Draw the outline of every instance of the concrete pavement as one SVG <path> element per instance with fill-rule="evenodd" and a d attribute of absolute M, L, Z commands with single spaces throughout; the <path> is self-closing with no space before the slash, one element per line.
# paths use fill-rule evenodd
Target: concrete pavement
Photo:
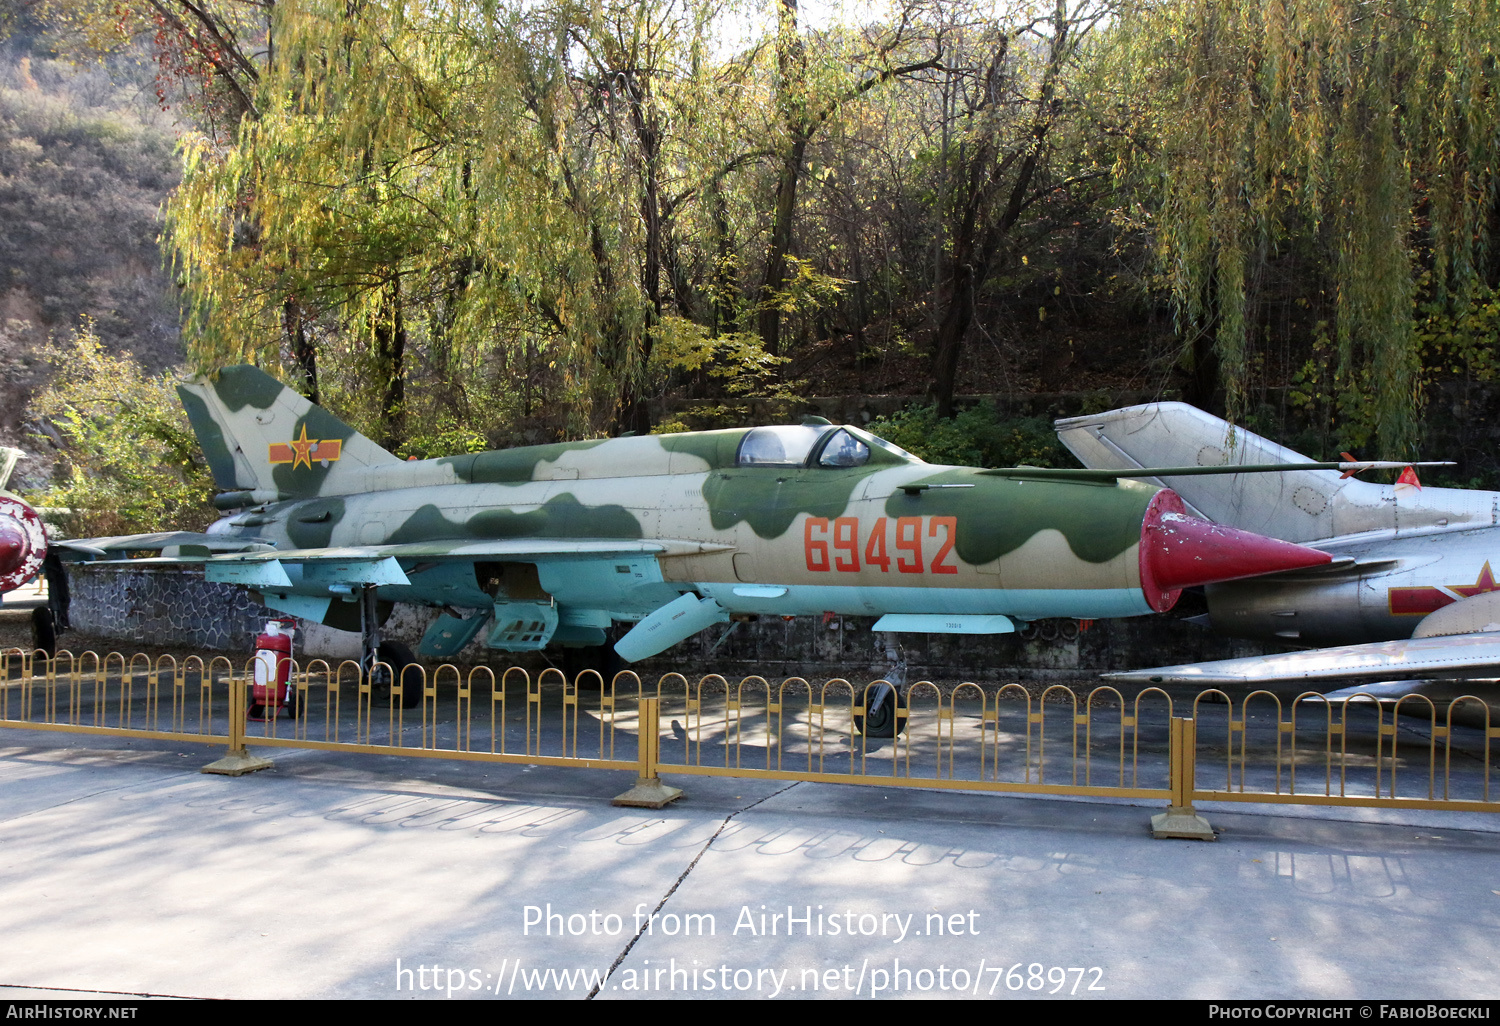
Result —
<path fill-rule="evenodd" d="M 199 774 L 215 748 L 40 732 L 4 731 L 0 745 L 0 997 L 33 997 L 48 991 L 203 997 L 586 997 L 888 997 L 1493 998 L 1500 995 L 1500 821 L 1480 815 L 1241 807 L 1205 810 L 1222 835 L 1217 843 L 1151 840 L 1148 805 L 705 778 L 679 779 L 688 797 L 660 812 L 614 808 L 608 801 L 633 781 L 623 774 L 278 749 L 275 769 L 236 780 Z"/>

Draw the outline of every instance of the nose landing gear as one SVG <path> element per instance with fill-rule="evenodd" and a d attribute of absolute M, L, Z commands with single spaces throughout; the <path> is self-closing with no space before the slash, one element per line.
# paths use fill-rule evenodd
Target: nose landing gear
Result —
<path fill-rule="evenodd" d="M 886 681 L 877 681 L 866 688 L 863 699 L 866 711 L 863 716 L 855 714 L 854 721 L 856 731 L 870 738 L 893 738 L 906 729 L 908 714 L 905 695 L 894 685 Z"/>

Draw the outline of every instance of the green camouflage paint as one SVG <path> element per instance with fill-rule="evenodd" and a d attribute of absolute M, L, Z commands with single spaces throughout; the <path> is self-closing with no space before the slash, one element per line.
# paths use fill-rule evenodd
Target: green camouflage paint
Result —
<path fill-rule="evenodd" d="M 591 449 L 607 441 L 606 439 L 541 445 L 439 458 L 437 464 L 450 467 L 461 482 L 479 484 L 521 484 L 533 480 L 537 466 L 544 462 L 554 462 L 566 453 Z"/>
<path fill-rule="evenodd" d="M 748 467 L 710 472 L 704 485 L 703 496 L 708 505 L 712 525 L 717 530 L 728 530 L 742 520 L 748 523 L 758 536 L 765 539 L 778 538 L 786 533 L 799 514 L 830 517 L 842 515 L 848 505 L 855 486 L 872 472 L 869 468 L 834 469 L 828 468 L 807 469 L 792 467 Z"/>
<path fill-rule="evenodd" d="M 887 516 L 952 516 L 957 518 L 956 553 L 965 563 L 984 565 L 1023 546 L 1040 531 L 1051 529 L 1061 532 L 1078 559 L 1097 564 L 1109 561 L 1140 541 L 1140 527 L 1147 505 L 1159 489 L 1139 482 L 1128 481 L 1082 489 L 1075 484 L 1060 485 L 1055 482 L 983 476 L 968 468 L 955 468 L 902 483 L 906 485 L 973 484 L 973 488 L 931 488 L 912 495 L 898 489 L 885 502 Z"/>
<path fill-rule="evenodd" d="M 734 467 L 739 444 L 749 429 L 740 428 L 703 432 L 671 433 L 652 436 L 658 439 L 665 450 L 672 453 L 680 452 L 699 457 L 707 463 L 710 469 L 721 469 Z"/>
<path fill-rule="evenodd" d="M 507 509 L 491 509 L 475 514 L 464 525 L 469 536 L 486 539 L 498 539 L 528 537 L 549 538 L 583 538 L 639 539 L 645 536 L 641 524 L 633 512 L 620 505 L 584 506 L 571 494 L 552 497 L 536 510 L 520 513 Z"/>
<path fill-rule="evenodd" d="M 286 526 L 287 535 L 296 548 L 321 548 L 331 546 L 331 536 L 336 525 L 343 519 L 345 512 L 345 500 L 341 497 L 328 497 L 297 505 L 289 517 Z"/>
<path fill-rule="evenodd" d="M 236 413 L 247 406 L 258 409 L 270 409 L 286 386 L 258 369 L 245 365 L 222 368 L 212 383 L 215 393 L 231 413 Z"/>
<path fill-rule="evenodd" d="M 387 537 L 385 544 L 421 543 L 435 539 L 460 538 L 469 533 L 466 523 L 447 520 L 437 505 L 427 504 L 418 509 Z"/>
<path fill-rule="evenodd" d="M 207 405 L 202 398 L 179 385 L 176 390 L 207 461 L 215 484 L 222 491 L 254 487 L 254 483 L 246 484 L 238 481 L 232 452 L 220 426 L 212 417 Z"/>

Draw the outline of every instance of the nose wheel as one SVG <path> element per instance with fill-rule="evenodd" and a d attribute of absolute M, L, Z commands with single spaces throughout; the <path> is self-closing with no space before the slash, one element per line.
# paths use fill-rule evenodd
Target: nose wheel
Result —
<path fill-rule="evenodd" d="M 406 673 L 406 667 L 415 665 L 417 660 L 409 647 L 400 642 L 389 641 L 380 643 L 377 650 L 378 661 L 388 664 L 391 668 L 392 678 L 384 683 L 401 685 L 400 708 L 414 708 L 421 704 L 423 696 L 422 674 L 416 672 Z"/>
<path fill-rule="evenodd" d="M 869 738 L 894 738 L 905 729 L 908 715 L 906 698 L 895 686 L 881 680 L 867 688 L 864 698 L 866 709 L 865 715 L 855 715 L 854 724 L 857 732 Z"/>

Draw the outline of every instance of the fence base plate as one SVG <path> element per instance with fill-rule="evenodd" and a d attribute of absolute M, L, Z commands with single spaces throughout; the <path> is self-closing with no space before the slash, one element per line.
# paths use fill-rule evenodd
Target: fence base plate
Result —
<path fill-rule="evenodd" d="M 1205 818 L 1197 814 L 1191 806 L 1179 807 L 1173 806 L 1165 812 L 1153 816 L 1151 821 L 1153 837 L 1157 839 L 1193 839 L 1207 841 L 1215 841 L 1217 837 L 1211 826 Z"/>
<path fill-rule="evenodd" d="M 202 768 L 202 773 L 238 776 L 269 768 L 274 765 L 271 760 L 250 755 L 245 747 L 241 747 L 228 753 L 222 758 Z"/>
<path fill-rule="evenodd" d="M 618 806 L 660 809 L 683 795 L 682 789 L 663 784 L 657 776 L 650 778 L 638 778 L 636 785 L 626 792 L 612 799 L 612 805 Z"/>

